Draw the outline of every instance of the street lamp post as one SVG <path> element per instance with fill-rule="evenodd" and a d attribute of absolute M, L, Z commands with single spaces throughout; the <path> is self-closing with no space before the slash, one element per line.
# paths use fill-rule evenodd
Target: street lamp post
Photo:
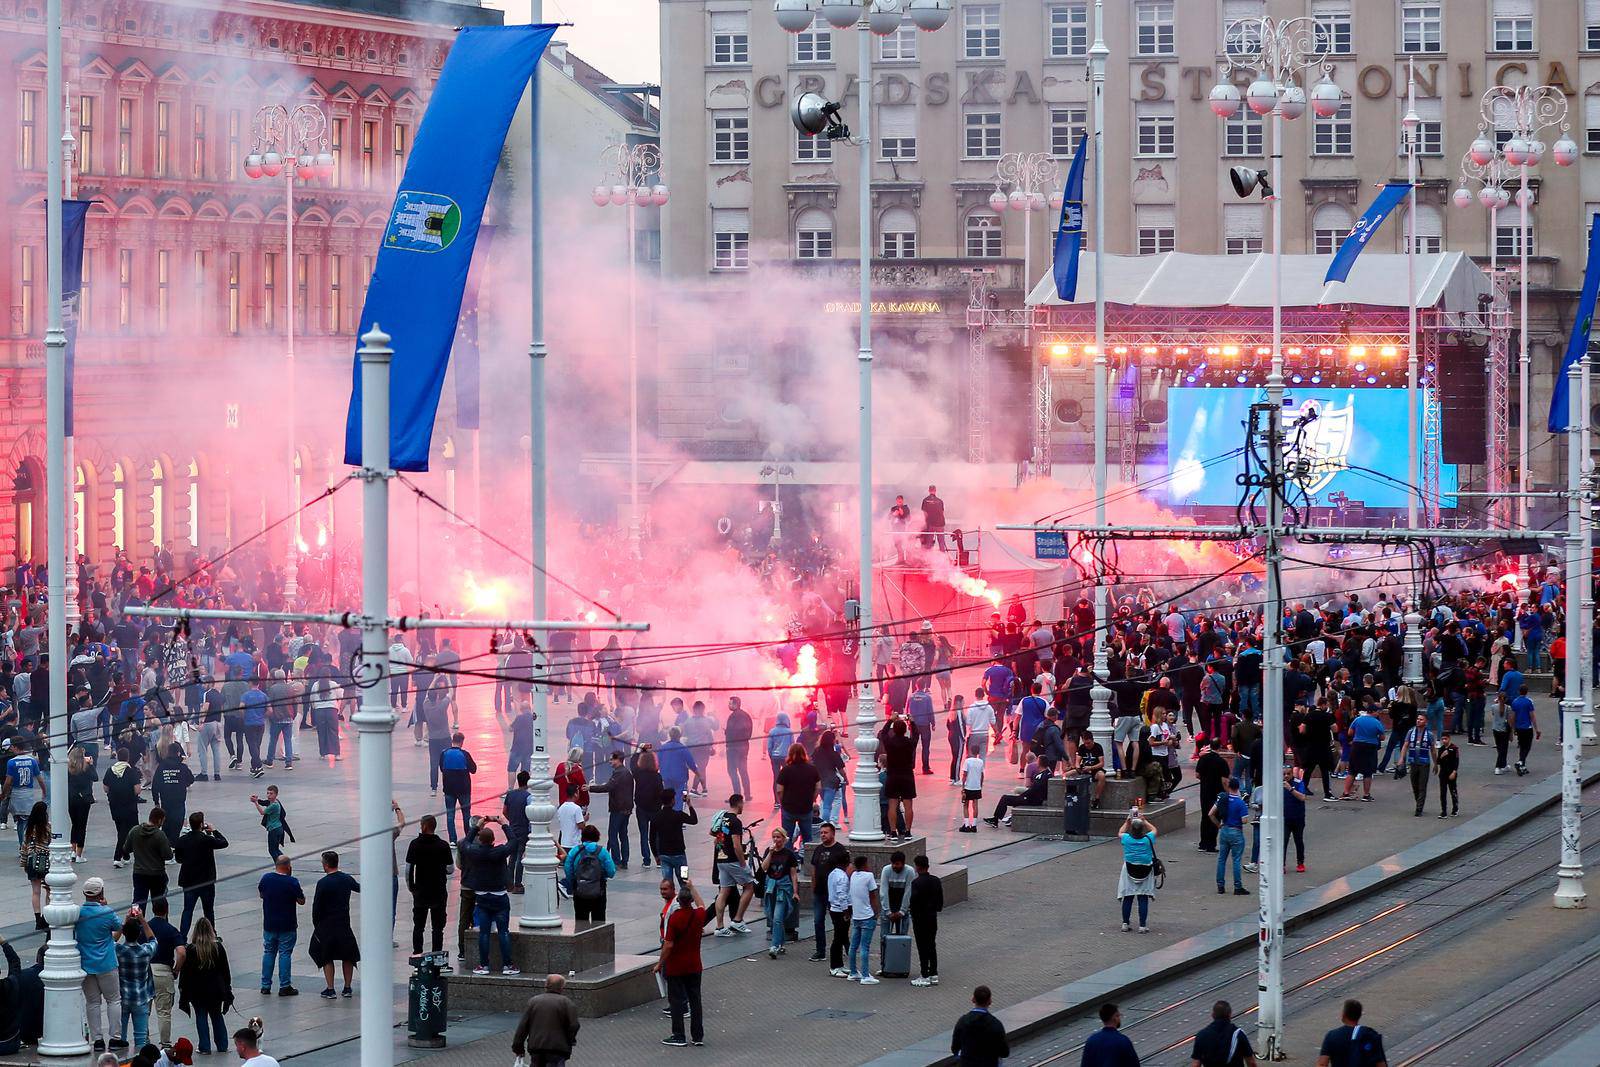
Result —
<path fill-rule="evenodd" d="M 285 323 L 286 346 L 285 359 L 290 527 L 285 566 L 284 596 L 291 601 L 298 596 L 299 491 L 296 464 L 295 327 L 297 279 L 294 248 L 294 183 L 297 178 L 303 181 L 332 178 L 335 165 L 327 140 L 328 118 L 318 105 L 302 103 L 292 109 L 280 104 L 261 105 L 252 120 L 253 146 L 243 162 L 244 173 L 253 180 L 284 178 L 286 212 L 285 223 L 286 242 L 284 276 L 287 297 Z"/>
<path fill-rule="evenodd" d="M 1008 209 L 1024 214 L 1024 294 L 1030 292 L 1034 283 L 1032 268 L 1032 232 L 1034 215 L 1049 208 L 1060 209 L 1064 193 L 1059 184 L 1059 164 L 1051 154 L 1039 152 L 1014 152 L 1002 155 L 996 165 L 995 189 L 989 198 L 989 206 L 999 215 Z M 1032 472 L 1034 477 L 1048 477 L 1051 466 L 1049 405 L 1038 400 L 1042 393 L 1041 386 L 1048 383 L 1048 369 L 1031 356 L 1031 329 L 1025 326 L 1025 342 L 1030 354 L 1030 365 L 1035 376 L 1032 437 Z"/>
<path fill-rule="evenodd" d="M 777 465 L 765 464 L 758 473 L 764 478 L 769 477 L 773 478 L 773 488 L 774 492 L 772 504 L 773 518 L 773 528 L 769 543 L 776 550 L 781 544 L 781 478 L 786 477 L 793 477 L 795 473 L 794 468 L 788 464 Z"/>
<path fill-rule="evenodd" d="M 629 419 L 629 511 L 628 536 L 630 551 L 634 559 L 641 556 L 642 519 L 639 498 L 638 442 L 639 431 L 638 386 L 637 276 L 636 208 L 642 206 L 662 207 L 668 201 L 669 189 L 660 179 L 661 155 L 659 147 L 652 143 L 629 144 L 618 143 L 604 150 L 601 157 L 604 173 L 614 178 L 614 183 L 597 185 L 592 195 L 596 206 L 626 206 L 628 251 L 628 321 L 630 414 Z"/>
<path fill-rule="evenodd" d="M 1505 188 L 1510 172 L 1501 153 L 1490 151 L 1485 163 L 1478 163 L 1470 149 L 1462 156 L 1460 183 L 1452 198 L 1458 208 L 1469 208 L 1475 201 L 1489 212 L 1489 256 L 1493 293 L 1490 350 L 1490 419 L 1489 423 L 1490 461 L 1487 488 L 1492 497 L 1491 512 L 1495 524 L 1505 529 L 1510 524 L 1510 488 L 1504 448 L 1507 440 L 1505 392 L 1505 345 L 1499 327 L 1501 311 L 1497 236 L 1499 211 L 1509 204 L 1510 197 Z M 1479 186 L 1475 195 L 1470 187 L 1473 182 Z"/>
<path fill-rule="evenodd" d="M 858 30 L 858 115 L 855 142 L 858 146 L 859 284 L 860 311 L 858 329 L 859 452 L 859 622 L 856 735 L 853 742 L 863 767 L 875 766 L 877 714 L 872 674 L 873 507 L 872 496 L 872 325 L 871 270 L 873 232 L 871 202 L 871 37 L 895 33 L 907 14 L 918 28 L 935 32 L 947 22 L 954 0 L 821 0 L 774 0 L 776 21 L 786 30 L 797 33 L 810 28 L 818 11 L 833 28 Z M 852 786 L 855 815 L 849 834 L 850 842 L 877 843 L 884 839 L 878 804 L 879 785 L 875 774 L 857 774 Z M 802 124 L 801 112 L 808 97 L 797 100 L 793 116 L 800 131 L 814 136 L 823 130 Z M 839 106 L 830 104 L 828 114 L 836 124 Z"/>
<path fill-rule="evenodd" d="M 1561 135 L 1550 151 L 1558 166 L 1572 166 L 1580 156 L 1579 146 L 1568 136 L 1568 104 L 1560 87 L 1543 85 L 1515 87 L 1495 86 L 1481 97 L 1479 133 L 1469 149 L 1469 158 L 1478 166 L 1487 167 L 1499 156 L 1506 174 L 1514 168 L 1518 175 L 1519 340 L 1518 527 L 1528 529 L 1529 470 L 1528 465 L 1530 412 L 1529 388 L 1531 360 L 1529 346 L 1529 248 L 1531 236 L 1529 170 L 1541 162 L 1547 149 L 1540 137 L 1547 130 L 1559 129 Z M 1521 556 L 1522 594 L 1527 594 L 1527 555 Z M 1496 133 L 1507 131 L 1511 136 L 1501 145 Z M 1497 243 L 1498 233 L 1491 234 L 1491 241 Z M 1520 647 L 1520 626 L 1515 633 Z"/>
<path fill-rule="evenodd" d="M 1333 115 L 1342 104 L 1342 93 L 1331 81 L 1332 67 L 1327 61 L 1329 43 L 1312 18 L 1275 19 L 1262 17 L 1232 22 L 1226 28 L 1222 80 L 1210 93 L 1212 111 L 1223 119 L 1232 118 L 1244 103 L 1258 116 L 1272 115 L 1270 186 L 1265 175 L 1238 168 L 1234 173 L 1235 191 L 1246 197 L 1259 186 L 1269 202 L 1272 222 L 1272 347 L 1266 394 L 1275 414 L 1281 412 L 1284 389 L 1282 334 L 1282 213 L 1281 208 L 1282 120 L 1300 118 L 1309 104 L 1320 118 Z M 1269 567 L 1262 652 L 1267 672 L 1264 692 L 1261 845 L 1258 968 L 1260 976 L 1258 1046 L 1267 1060 L 1285 1057 L 1282 1003 L 1283 909 L 1283 797 L 1276 785 L 1282 778 L 1284 751 L 1282 693 L 1281 612 L 1273 606 L 1281 599 L 1275 567 Z M 1238 68 L 1254 71 L 1254 79 L 1243 96 L 1226 77 Z M 1324 76 L 1309 98 L 1297 79 L 1319 68 Z M 1274 489 L 1269 526 L 1276 530 L 1279 493 Z"/>

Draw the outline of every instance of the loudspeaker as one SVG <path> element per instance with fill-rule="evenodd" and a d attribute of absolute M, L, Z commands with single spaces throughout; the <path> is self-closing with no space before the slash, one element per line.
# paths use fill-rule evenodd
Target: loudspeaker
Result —
<path fill-rule="evenodd" d="M 989 349 L 989 457 L 994 462 L 1016 462 L 1030 459 L 1032 454 L 1033 366 L 1029 347 L 1022 343 L 992 344 Z"/>
<path fill-rule="evenodd" d="M 1488 440 L 1487 426 L 1488 404 L 1488 387 L 1484 366 L 1484 349 L 1463 345 L 1441 345 L 1438 352 L 1437 376 L 1441 421 L 1441 459 L 1442 463 L 1483 465 L 1487 462 Z"/>

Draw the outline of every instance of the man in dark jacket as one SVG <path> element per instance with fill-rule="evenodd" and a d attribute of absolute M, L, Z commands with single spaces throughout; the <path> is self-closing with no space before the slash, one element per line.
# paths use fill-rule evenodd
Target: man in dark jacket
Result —
<path fill-rule="evenodd" d="M 510 915 L 506 865 L 514 847 L 509 841 L 495 846 L 492 823 L 499 823 L 504 830 L 505 820 L 497 815 L 484 818 L 474 841 L 463 848 L 463 885 L 474 892 L 474 924 L 478 930 L 478 963 L 473 972 L 479 976 L 488 974 L 491 929 L 497 928 L 502 960 L 501 975 L 514 976 L 521 973 L 512 959 L 512 948 L 508 930 Z"/>
<path fill-rule="evenodd" d="M 9 942 L 0 936 L 0 947 L 7 964 L 7 976 L 0 980 L 0 1055 L 16 1055 L 23 1043 L 37 1044 L 42 1034 L 44 994 L 41 976 L 44 946 L 40 946 L 35 965 L 23 969 L 19 956 Z"/>
<path fill-rule="evenodd" d="M 159 806 L 150 810 L 146 820 L 130 830 L 123 848 L 133 859 L 133 904 L 142 906 L 151 895 L 165 895 L 167 887 L 166 861 L 173 856 L 173 850 L 164 830 L 166 814 Z"/>
<path fill-rule="evenodd" d="M 985 984 L 975 988 L 972 997 L 973 1008 L 958 1021 L 953 1031 L 951 1050 L 963 1067 L 997 1067 L 1001 1061 L 1010 1055 L 1010 1046 L 1004 1026 L 990 1011 L 992 997 L 991 990 Z"/>
<path fill-rule="evenodd" d="M 1059 722 L 1059 712 L 1054 706 L 1046 710 L 1038 760 L 1041 768 L 1053 774 L 1058 766 L 1067 760 L 1068 756 L 1062 731 Z"/>
<path fill-rule="evenodd" d="M 622 752 L 618 750 L 610 754 L 610 777 L 605 783 L 591 783 L 589 788 L 592 793 L 606 793 L 608 797 L 608 826 L 607 849 L 620 869 L 626 870 L 629 866 L 630 844 L 629 824 L 635 801 L 634 775 L 626 766 Z"/>
<path fill-rule="evenodd" d="M 748 766 L 748 754 L 754 726 L 752 718 L 743 708 L 739 697 L 733 696 L 728 699 L 728 710 L 724 725 L 725 753 L 732 791 L 748 796 L 752 794 Z"/>
<path fill-rule="evenodd" d="M 1052 775 L 1049 771 L 1041 767 L 1035 771 L 1024 791 L 1017 793 L 1005 794 L 999 800 L 992 816 L 983 820 L 991 826 L 998 826 L 1002 821 L 1009 826 L 1011 819 L 1008 809 L 1021 806 L 1036 807 L 1043 805 L 1047 797 L 1048 783 Z"/>
<path fill-rule="evenodd" d="M 187 794 L 196 778 L 183 760 L 180 748 L 174 743 L 166 753 L 160 753 L 152 775 L 152 790 L 154 802 L 166 813 L 167 819 L 163 826 L 170 844 L 176 846 L 185 824 Z"/>
<path fill-rule="evenodd" d="M 228 847 L 228 840 L 206 821 L 204 812 L 196 811 L 188 816 L 188 831 L 179 838 L 173 851 L 179 862 L 178 884 L 183 890 L 184 903 L 179 929 L 187 937 L 195 908 L 199 904 L 205 917 L 215 925 L 215 884 L 217 877 L 215 852 Z"/>
<path fill-rule="evenodd" d="M 912 930 L 918 952 L 920 976 L 911 982 L 912 986 L 923 987 L 937 985 L 939 981 L 936 943 L 938 916 L 944 905 L 942 881 L 930 873 L 928 858 L 924 855 L 917 855 L 913 861 L 917 872 L 909 887 L 907 907 L 912 923 Z"/>
<path fill-rule="evenodd" d="M 545 992 L 530 999 L 513 1036 L 512 1050 L 515 1057 L 526 1057 L 531 1067 L 564 1067 L 575 1045 L 580 1024 L 573 1002 L 564 995 L 565 978 L 558 974 L 549 974 L 545 981 Z"/>

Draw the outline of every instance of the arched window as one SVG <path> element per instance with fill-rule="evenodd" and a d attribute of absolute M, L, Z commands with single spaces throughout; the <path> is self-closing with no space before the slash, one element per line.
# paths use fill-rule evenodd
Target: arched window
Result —
<path fill-rule="evenodd" d="M 1000 258 L 1003 254 L 1003 227 L 999 216 L 991 210 L 979 209 L 970 213 L 965 220 L 965 254 L 967 258 Z"/>
<path fill-rule="evenodd" d="M 80 464 L 75 466 L 74 500 L 73 507 L 73 554 L 80 556 L 87 554 L 87 502 L 86 479 L 84 467 Z"/>
<path fill-rule="evenodd" d="M 902 207 L 892 207 L 883 212 L 879 226 L 880 231 L 879 248 L 881 257 L 887 259 L 911 259 L 917 256 L 918 233 L 917 218 L 909 209 Z"/>
<path fill-rule="evenodd" d="M 151 484 L 152 528 L 152 549 L 160 549 L 166 543 L 166 489 L 164 473 L 160 460 L 155 460 L 150 470 Z"/>
<path fill-rule="evenodd" d="M 1332 203 L 1324 203 L 1317 208 L 1313 215 L 1313 250 L 1316 254 L 1327 255 L 1334 254 L 1342 241 L 1353 226 L 1353 219 L 1350 210 L 1343 205 Z"/>
<path fill-rule="evenodd" d="M 795 222 L 795 257 L 801 260 L 832 259 L 834 254 L 834 232 L 832 218 L 824 211 L 817 208 L 809 208 L 799 213 Z"/>
<path fill-rule="evenodd" d="M 188 532 L 187 540 L 191 547 L 198 548 L 200 543 L 200 495 L 199 468 L 196 460 L 190 459 L 187 470 Z"/>
<path fill-rule="evenodd" d="M 112 484 L 113 488 L 112 501 L 112 535 L 113 549 L 127 549 L 126 537 L 129 526 L 126 513 L 127 489 L 125 469 L 121 462 L 116 462 L 112 469 Z"/>

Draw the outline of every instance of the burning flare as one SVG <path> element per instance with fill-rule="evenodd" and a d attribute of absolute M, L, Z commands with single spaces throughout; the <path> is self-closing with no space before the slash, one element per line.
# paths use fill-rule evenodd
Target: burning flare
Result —
<path fill-rule="evenodd" d="M 465 572 L 463 587 L 463 602 L 468 612 L 479 612 L 487 614 L 504 614 L 508 598 L 508 585 L 504 579 L 492 579 L 483 584 L 479 583 L 471 572 Z"/>

